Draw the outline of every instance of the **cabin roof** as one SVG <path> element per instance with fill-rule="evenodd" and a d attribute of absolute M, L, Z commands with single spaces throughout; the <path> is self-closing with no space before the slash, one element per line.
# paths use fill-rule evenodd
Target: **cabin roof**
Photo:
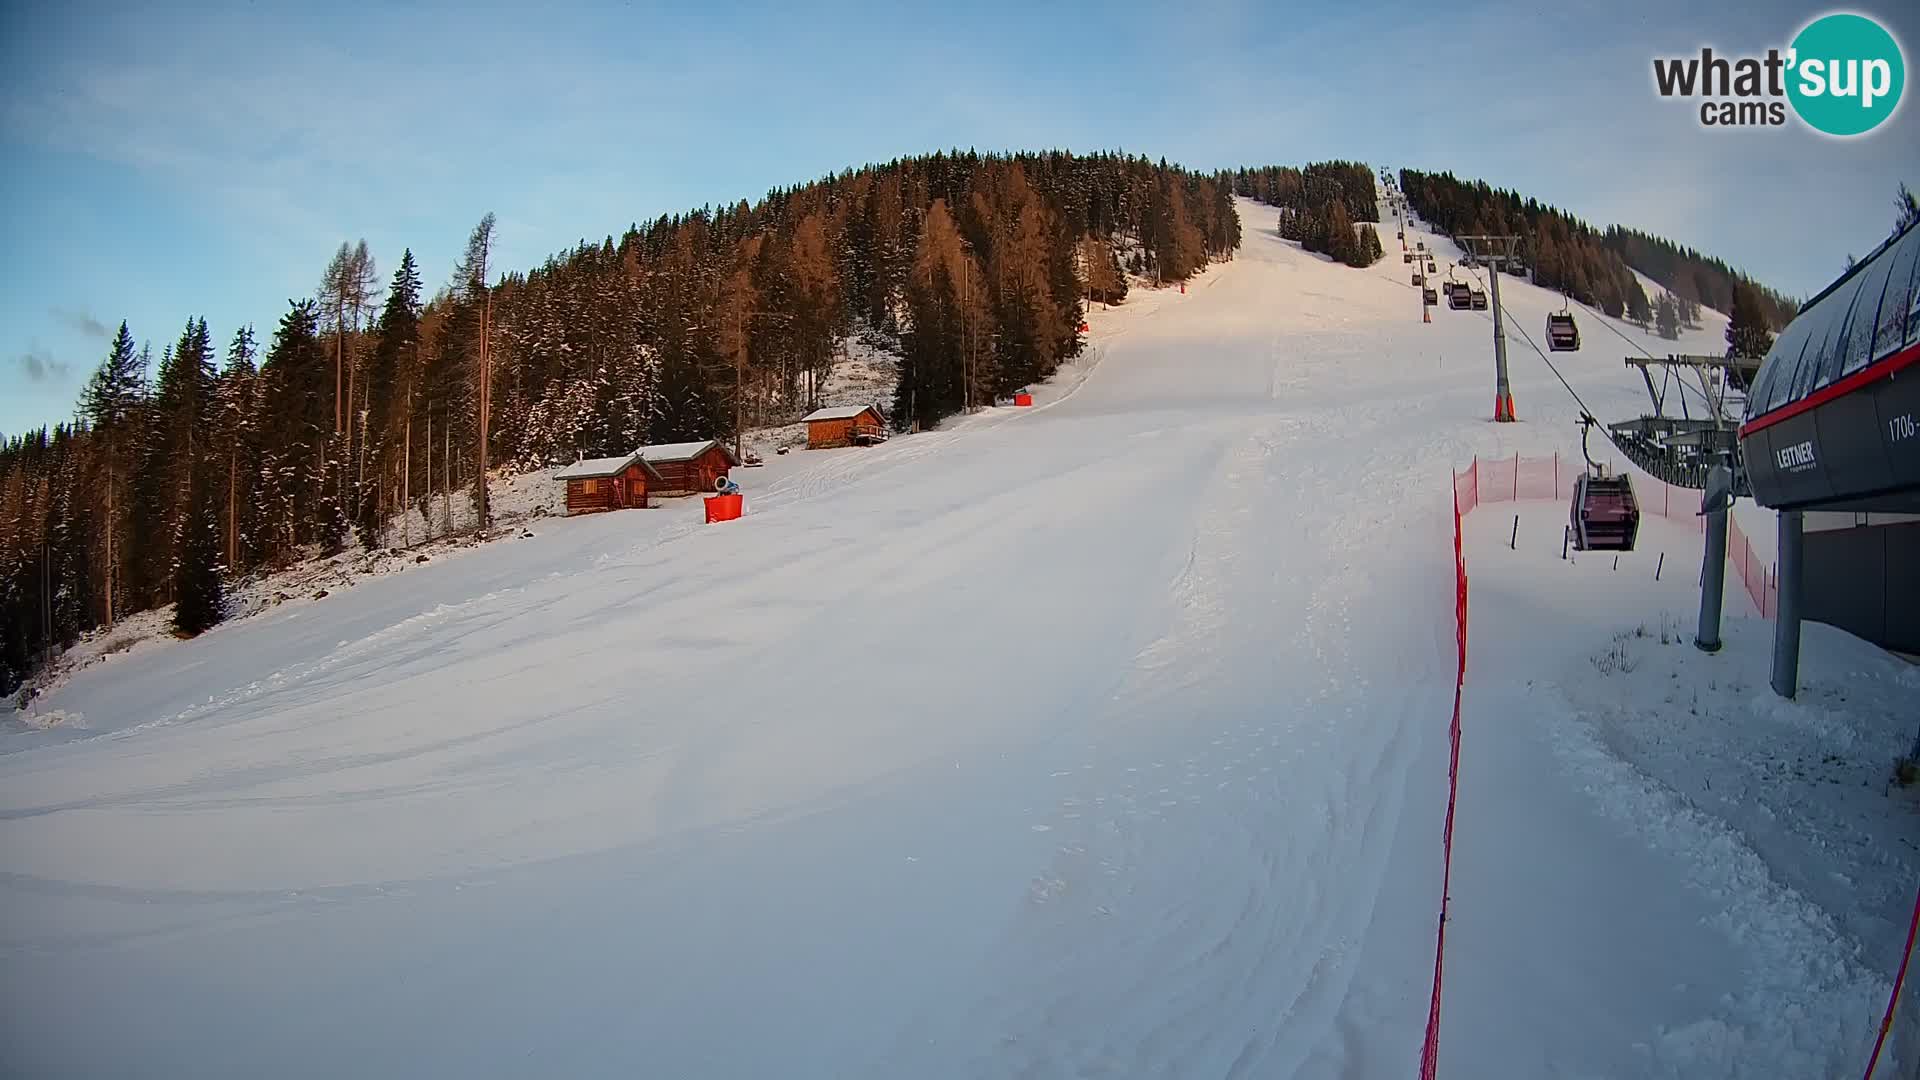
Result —
<path fill-rule="evenodd" d="M 591 479 L 604 478 L 619 475 L 637 461 L 652 478 L 660 479 L 658 472 L 641 455 L 639 450 L 624 456 L 589 459 L 583 459 L 565 467 L 554 474 L 557 480 Z"/>
<path fill-rule="evenodd" d="M 732 464 L 738 464 L 731 450 L 716 440 L 708 439 L 680 443 L 658 444 L 643 447 L 637 452 L 651 464 L 690 462 L 712 448 L 719 448 Z"/>
<path fill-rule="evenodd" d="M 803 417 L 804 422 L 824 421 L 854 419 L 864 413 L 871 412 L 880 417 L 878 408 L 872 405 L 852 405 L 823 408 L 817 410 Z"/>

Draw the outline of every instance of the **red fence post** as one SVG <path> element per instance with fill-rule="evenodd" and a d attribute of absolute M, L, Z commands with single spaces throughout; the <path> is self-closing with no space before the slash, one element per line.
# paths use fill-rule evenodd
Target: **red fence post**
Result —
<path fill-rule="evenodd" d="M 1886 1009 L 1881 1022 L 1878 1035 L 1864 1075 L 1865 1080 L 1871 1080 L 1887 1035 L 1891 1026 L 1896 1004 L 1906 975 L 1916 936 L 1920 931 L 1920 894 L 1917 894 L 1902 959 L 1895 977 Z"/>
<path fill-rule="evenodd" d="M 1430 1008 L 1423 1040 L 1419 1073 L 1422 1080 L 1436 1080 L 1438 1043 L 1442 995 L 1446 925 L 1449 917 L 1451 849 L 1457 796 L 1457 782 L 1461 732 L 1460 716 L 1466 654 L 1468 585 L 1462 549 L 1461 511 L 1456 477 L 1454 512 L 1454 535 L 1457 657 L 1456 690 L 1449 727 L 1449 769 L 1447 809 L 1443 829 L 1443 877 Z M 1475 459 L 1475 479 L 1477 488 L 1477 458 Z M 1518 455 L 1515 463 L 1517 479 Z"/>

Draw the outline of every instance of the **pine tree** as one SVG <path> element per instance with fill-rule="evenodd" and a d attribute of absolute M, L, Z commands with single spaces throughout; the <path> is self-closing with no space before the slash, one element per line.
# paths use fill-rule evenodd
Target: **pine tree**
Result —
<path fill-rule="evenodd" d="M 388 463 L 394 441 L 394 417 L 405 420 L 413 406 L 410 400 L 394 400 L 401 372 L 412 373 L 417 366 L 421 281 L 411 249 L 406 249 L 390 283 L 389 294 L 375 329 L 375 340 L 367 371 L 366 435 L 362 443 L 365 474 L 373 478 L 372 483 L 361 486 L 355 514 L 355 527 L 362 545 L 371 549 L 380 543 L 382 509 L 391 501 L 379 497 L 381 486 L 393 481 Z"/>
<path fill-rule="evenodd" d="M 1725 332 L 1729 357 L 1764 357 L 1772 347 L 1773 335 L 1769 330 L 1763 301 L 1757 290 L 1748 283 L 1742 282 L 1734 286 L 1729 323 Z"/>
<path fill-rule="evenodd" d="M 485 214 L 470 235 L 465 253 L 456 271 L 454 283 L 456 294 L 466 305 L 477 309 L 478 326 L 473 338 L 472 394 L 475 408 L 475 439 L 477 456 L 473 498 L 476 528 L 483 531 L 491 525 L 488 485 L 488 471 L 491 465 L 492 414 L 494 379 L 490 350 L 492 331 L 492 298 L 489 273 L 495 216 L 490 212 Z"/>
<path fill-rule="evenodd" d="M 136 351 L 126 323 L 121 323 L 108 355 L 84 389 L 80 409 L 102 447 L 100 455 L 99 561 L 101 569 L 102 620 L 110 626 L 122 609 L 126 588 L 121 570 L 126 560 L 128 489 L 137 442 L 136 422 L 146 396 L 144 362 Z"/>
<path fill-rule="evenodd" d="M 258 377 L 254 359 L 256 348 L 251 325 L 239 329 L 228 349 L 226 364 L 218 379 L 215 391 L 215 470 L 225 474 L 219 499 L 225 545 L 224 561 L 230 572 L 238 572 L 253 561 L 254 547 L 251 541 L 257 511 L 252 493 L 258 447 Z"/>
<path fill-rule="evenodd" d="M 189 513 L 176 566 L 173 587 L 176 605 L 173 621 L 174 632 L 181 637 L 193 637 L 216 625 L 225 616 L 225 593 L 220 559 L 218 527 L 212 506 L 201 500 L 195 500 L 195 504 Z"/>
<path fill-rule="evenodd" d="M 293 302 L 280 321 L 259 373 L 261 429 L 272 434 L 261 446 L 257 500 L 263 522 L 262 553 L 278 562 L 293 558 L 300 544 L 313 540 L 313 525 L 325 476 L 323 453 L 331 437 L 331 361 L 319 339 L 319 313 L 310 301 Z"/>
<path fill-rule="evenodd" d="M 1899 186 L 1895 201 L 1896 217 L 1891 235 L 1897 235 L 1902 231 L 1920 221 L 1920 200 L 1903 181 Z"/>
<path fill-rule="evenodd" d="M 1643 287 L 1636 280 L 1627 294 L 1627 314 L 1629 319 L 1644 329 L 1648 326 L 1652 318 L 1652 308 Z"/>
<path fill-rule="evenodd" d="M 1663 293 L 1655 306 L 1655 327 L 1661 338 L 1668 340 L 1677 340 L 1680 332 L 1679 305 L 1671 294 Z"/>

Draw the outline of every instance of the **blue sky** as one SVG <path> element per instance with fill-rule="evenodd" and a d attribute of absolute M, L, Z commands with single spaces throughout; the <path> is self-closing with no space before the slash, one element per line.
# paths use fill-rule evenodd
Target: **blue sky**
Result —
<path fill-rule="evenodd" d="M 1910 102 L 1873 136 L 1841 143 L 1799 128 L 1706 132 L 1691 106 L 1654 97 L 1650 59 L 1699 50 L 1763 51 L 1827 8 L 1818 5 L 1614 3 L 1601 14 L 1468 4 L 1356 5 L 982 2 L 921 12 L 913 4 L 592 5 L 545 12 L 524 4 L 343 3 L 333 4 L 5 4 L 0 15 L 0 240 L 0 433 L 65 418 L 121 318 L 158 352 L 190 316 L 204 315 L 221 342 L 248 321 L 265 337 L 290 298 L 309 295 L 340 240 L 367 238 L 385 277 L 411 245 L 431 287 L 444 283 L 470 226 L 489 209 L 499 216 L 499 266 L 524 268 L 584 237 L 598 238 L 661 213 L 746 197 L 853 165 L 948 147 L 1128 149 L 1202 168 L 1343 158 L 1454 171 L 1537 195 L 1597 223 L 1626 222 L 1698 247 L 1804 296 L 1885 235 L 1897 181 L 1920 187 L 1920 111 Z M 1892 28 L 1914 61 L 1920 15 L 1889 5 L 1856 7 Z"/>

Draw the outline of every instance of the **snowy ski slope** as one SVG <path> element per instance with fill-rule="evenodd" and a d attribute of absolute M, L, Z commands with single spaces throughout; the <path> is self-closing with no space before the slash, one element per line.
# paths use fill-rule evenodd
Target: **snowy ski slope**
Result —
<path fill-rule="evenodd" d="M 1403 1077 L 1412 1071 L 1427 1009 L 1453 662 L 1449 471 L 1475 454 L 1576 452 L 1575 405 L 1516 334 L 1511 359 L 1521 425 L 1493 425 L 1488 314 L 1438 310 L 1425 326 L 1388 224 L 1388 259 L 1364 272 L 1336 266 L 1275 238 L 1273 210 L 1242 201 L 1245 249 L 1192 284 L 1093 315 L 1097 366 L 1039 394 L 1040 408 L 994 411 L 874 449 L 795 453 L 736 474 L 748 497 L 743 521 L 705 528 L 695 504 L 545 523 L 520 539 L 81 672 L 41 705 L 82 719 L 0 743 L 0 1042 L 8 1069 L 36 1075 L 1256 1076 Z M 1620 342 L 1583 311 L 1585 351 L 1556 361 L 1603 418 L 1635 415 L 1645 399 Z M 1533 338 L 1560 298 L 1507 278 L 1503 298 Z M 1674 345 L 1625 329 L 1656 352 L 1717 350 L 1722 321 Z M 1498 1041 L 1501 1032 L 1460 1024 L 1447 1037 Z"/>

